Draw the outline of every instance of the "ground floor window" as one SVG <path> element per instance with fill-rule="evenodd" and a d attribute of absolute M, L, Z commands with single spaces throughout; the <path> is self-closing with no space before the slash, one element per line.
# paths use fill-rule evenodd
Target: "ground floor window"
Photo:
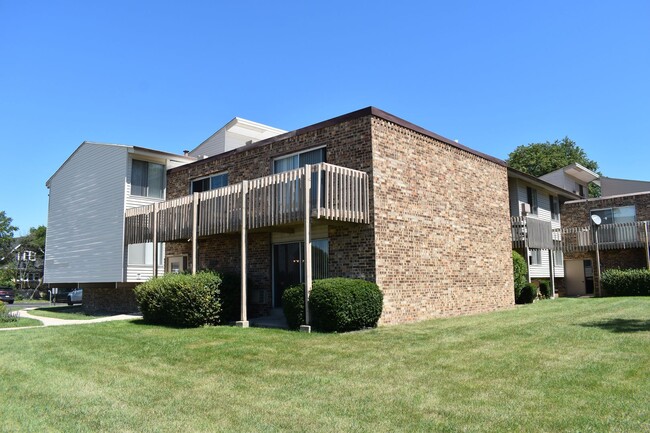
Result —
<path fill-rule="evenodd" d="M 529 250 L 529 264 L 532 265 L 540 265 L 542 264 L 541 251 L 540 249 L 533 249 Z"/>
<path fill-rule="evenodd" d="M 280 307 L 282 294 L 287 287 L 304 282 L 304 242 L 290 242 L 290 243 L 273 244 L 273 275 L 274 307 Z M 329 277 L 328 265 L 329 259 L 329 244 L 328 239 L 318 239 L 312 241 L 312 275 L 313 279 L 320 279 Z"/>
<path fill-rule="evenodd" d="M 142 243 L 138 244 L 132 244 L 128 245 L 128 265 L 153 266 L 153 243 Z M 158 263 L 162 267 L 164 258 L 163 253 L 163 245 L 161 242 L 158 246 Z"/>

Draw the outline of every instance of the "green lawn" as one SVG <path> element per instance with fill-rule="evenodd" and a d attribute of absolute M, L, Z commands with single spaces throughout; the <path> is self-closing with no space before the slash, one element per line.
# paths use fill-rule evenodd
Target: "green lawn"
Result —
<path fill-rule="evenodd" d="M 82 305 L 73 305 L 75 306 L 41 307 L 33 310 L 29 310 L 29 314 L 36 316 L 45 317 L 56 318 L 68 320 L 86 320 L 95 319 L 99 317 L 103 317 L 105 315 L 91 315 L 84 313 Z"/>
<path fill-rule="evenodd" d="M 176 329 L 144 325 L 141 321 L 30 329 L 0 334 L 2 342 L 0 387 L 1 431 L 112 432 L 270 432 L 279 431 L 324 432 L 508 431 L 585 432 L 603 431 L 650 432 L 650 298 L 611 298 L 607 299 L 565 299 L 546 301 L 502 312 L 441 320 L 340 335 L 306 334 L 286 331 L 224 327 L 192 329 Z"/>
<path fill-rule="evenodd" d="M 11 322 L 0 322 L 0 328 L 12 328 L 19 327 L 38 326 L 42 326 L 42 322 L 38 321 L 39 320 L 28 318 L 22 317 L 17 320 L 19 321 Z M 2 431 L 1 429 L 0 427 L 0 431 Z"/>

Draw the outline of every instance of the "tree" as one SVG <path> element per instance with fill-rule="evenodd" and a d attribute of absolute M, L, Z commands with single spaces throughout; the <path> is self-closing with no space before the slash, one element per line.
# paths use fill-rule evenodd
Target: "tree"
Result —
<path fill-rule="evenodd" d="M 8 217 L 4 211 L 0 211 L 0 262 L 5 262 L 5 260 L 9 258 L 8 255 L 10 251 L 13 246 L 13 238 L 14 232 L 19 229 L 12 225 L 12 218 Z"/>
<path fill-rule="evenodd" d="M 573 141 L 566 137 L 561 140 L 556 140 L 552 143 L 548 141 L 541 143 L 531 143 L 527 145 L 520 145 L 514 151 L 510 153 L 506 161 L 510 167 L 534 176 L 538 177 L 556 170 L 576 162 L 589 169 L 599 174 L 597 162 L 588 158 L 586 152 Z M 590 196 L 595 197 L 600 196 L 600 187 L 592 183 L 589 187 Z"/>

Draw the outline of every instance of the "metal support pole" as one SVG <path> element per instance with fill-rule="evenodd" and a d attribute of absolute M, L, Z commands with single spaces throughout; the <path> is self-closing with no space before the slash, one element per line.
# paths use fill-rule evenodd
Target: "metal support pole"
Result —
<path fill-rule="evenodd" d="M 602 298 L 601 270 L 600 266 L 599 245 L 598 234 L 598 230 L 597 226 L 595 230 L 596 252 L 596 266 L 598 278 L 598 296 Z"/>
<path fill-rule="evenodd" d="M 645 260 L 649 270 L 650 270 L 650 247 L 648 244 L 648 221 L 644 221 L 643 224 L 645 227 Z"/>
<path fill-rule="evenodd" d="M 244 180 L 242 183 L 241 219 L 241 314 L 240 321 L 236 321 L 236 326 L 246 328 L 250 326 L 247 318 L 247 275 L 246 271 L 247 263 L 246 251 L 247 241 L 246 212 L 246 204 L 248 188 L 248 181 Z"/>
<path fill-rule="evenodd" d="M 192 201 L 193 205 L 192 222 L 192 275 L 195 275 L 197 271 L 198 243 L 197 237 L 198 229 L 198 215 L 199 193 L 193 193 Z"/>
<path fill-rule="evenodd" d="M 549 252 L 550 274 L 550 281 L 549 281 L 551 293 L 549 298 L 554 299 L 555 297 L 555 269 L 554 250 L 550 248 Z"/>
<path fill-rule="evenodd" d="M 311 320 L 308 300 L 312 285 L 312 253 L 311 230 L 310 224 L 311 218 L 311 165 L 307 164 L 304 168 L 305 172 L 304 183 L 304 217 L 305 221 L 304 232 L 304 280 L 304 296 L 305 318 L 305 325 L 301 326 L 301 331 L 311 332 Z"/>
<path fill-rule="evenodd" d="M 525 252 L 526 252 L 526 256 L 527 276 L 527 282 L 530 283 L 531 283 L 530 261 L 530 247 L 529 249 L 527 245 L 526 247 Z M 526 244 L 527 244 L 527 240 L 526 239 Z"/>
<path fill-rule="evenodd" d="M 153 206 L 152 225 L 152 232 L 153 254 L 153 277 L 158 277 L 158 251 L 157 247 L 158 241 L 157 231 L 158 219 L 158 210 L 159 204 L 154 202 Z"/>

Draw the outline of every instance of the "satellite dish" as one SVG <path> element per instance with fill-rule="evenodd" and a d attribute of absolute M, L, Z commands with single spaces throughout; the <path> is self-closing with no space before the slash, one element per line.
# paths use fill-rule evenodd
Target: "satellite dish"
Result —
<path fill-rule="evenodd" d="M 602 221 L 600 217 L 600 216 L 594 214 L 594 215 L 591 216 L 592 223 L 597 226 L 601 225 Z"/>

